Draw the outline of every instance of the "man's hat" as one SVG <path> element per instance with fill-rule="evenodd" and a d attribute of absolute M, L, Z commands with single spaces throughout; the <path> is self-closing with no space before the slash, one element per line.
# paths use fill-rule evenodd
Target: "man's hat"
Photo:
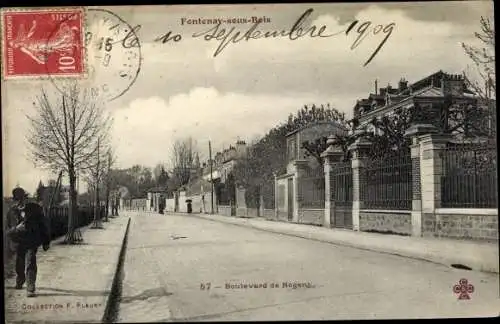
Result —
<path fill-rule="evenodd" d="M 13 189 L 12 194 L 14 200 L 19 201 L 26 197 L 27 195 L 25 191 L 25 190 L 20 187 L 17 187 Z"/>

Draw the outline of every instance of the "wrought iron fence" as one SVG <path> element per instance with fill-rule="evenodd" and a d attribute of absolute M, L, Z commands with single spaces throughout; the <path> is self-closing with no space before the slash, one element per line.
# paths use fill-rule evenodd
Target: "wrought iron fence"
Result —
<path fill-rule="evenodd" d="M 363 181 L 359 184 L 364 208 L 371 209 L 408 210 L 412 209 L 412 168 L 411 155 L 409 150 L 405 150 L 387 157 L 369 161 L 364 169 Z"/>
<path fill-rule="evenodd" d="M 337 206 L 351 206 L 353 198 L 352 191 L 353 187 L 352 168 L 352 164 L 351 160 L 346 162 L 341 162 L 337 163 L 333 166 L 331 178 L 331 200 L 335 201 Z"/>
<path fill-rule="evenodd" d="M 445 208 L 498 208 L 497 169 L 497 162 L 496 145 L 491 144 L 449 144 L 445 150 L 441 151 L 442 170 L 441 185 L 441 205 Z"/>
<path fill-rule="evenodd" d="M 325 176 L 323 166 L 319 166 L 315 168 L 308 168 L 304 171 L 303 175 L 299 180 L 299 200 L 302 207 L 307 208 L 322 209 L 325 205 Z"/>
<path fill-rule="evenodd" d="M 216 196 L 218 200 L 218 204 L 222 206 L 229 206 L 234 204 L 235 202 L 235 187 L 233 186 L 229 186 L 225 184 L 221 183 L 215 187 Z"/>
<path fill-rule="evenodd" d="M 52 238 L 55 238 L 66 234 L 68 225 L 69 209 L 67 206 L 60 206 L 56 207 L 52 207 L 49 214 L 50 230 Z M 94 206 L 90 205 L 91 206 L 80 206 L 78 207 L 76 216 L 74 220 L 76 228 L 82 227 L 90 224 L 94 218 L 95 210 Z M 101 219 L 103 219 L 105 215 L 105 207 L 101 206 L 99 209 Z"/>

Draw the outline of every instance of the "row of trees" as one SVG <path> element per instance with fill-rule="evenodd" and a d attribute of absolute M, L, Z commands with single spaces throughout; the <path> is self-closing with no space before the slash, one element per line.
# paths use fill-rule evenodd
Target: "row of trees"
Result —
<path fill-rule="evenodd" d="M 95 191 L 96 206 L 99 207 L 99 188 L 102 183 L 107 183 L 106 190 L 109 194 L 110 170 L 114 159 L 111 149 L 109 131 L 113 120 L 105 112 L 103 102 L 89 89 L 82 89 L 75 80 L 74 82 L 68 82 L 61 92 L 51 97 L 43 88 L 33 104 L 35 108 L 35 115 L 27 116 L 31 124 L 28 140 L 35 165 L 46 167 L 56 173 L 62 172 L 69 178 L 69 210 L 68 229 L 65 241 L 71 244 L 81 240 L 81 235 L 75 225 L 77 211 L 77 192 L 76 188 L 78 175 L 86 179 L 90 188 Z M 100 213 L 95 213 L 94 227 L 100 227 Z"/>
<path fill-rule="evenodd" d="M 81 236 L 75 225 L 78 203 L 86 203 L 95 207 L 93 228 L 102 228 L 101 211 L 102 205 L 105 205 L 104 221 L 108 220 L 108 209 L 111 192 L 124 188 L 129 198 L 145 197 L 148 190 L 154 187 L 159 187 L 175 189 L 188 183 L 192 167 L 199 164 L 199 158 L 191 139 L 175 142 L 173 148 L 174 155 L 170 176 L 165 165 L 159 164 L 153 169 L 138 164 L 126 169 L 113 168 L 116 158 L 112 149 L 110 131 L 112 120 L 106 112 L 103 101 L 90 89 L 80 87 L 77 82 L 68 82 L 63 91 L 49 95 L 43 88 L 34 103 L 35 114 L 27 117 L 31 124 L 28 140 L 35 165 L 44 167 L 57 174 L 61 172 L 69 179 L 69 209 L 68 230 L 65 241 L 71 244 L 81 240 Z M 77 198 L 77 180 L 87 183 L 88 191 Z M 53 204 L 61 203 L 60 190 L 48 190 Z M 38 196 L 42 195 L 43 186 L 40 182 Z"/>

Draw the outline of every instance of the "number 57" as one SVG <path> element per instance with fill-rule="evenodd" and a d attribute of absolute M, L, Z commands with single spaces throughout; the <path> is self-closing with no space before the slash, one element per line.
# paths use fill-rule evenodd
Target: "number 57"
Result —
<path fill-rule="evenodd" d="M 200 290 L 209 290 L 211 285 L 210 283 L 201 283 L 200 286 Z"/>

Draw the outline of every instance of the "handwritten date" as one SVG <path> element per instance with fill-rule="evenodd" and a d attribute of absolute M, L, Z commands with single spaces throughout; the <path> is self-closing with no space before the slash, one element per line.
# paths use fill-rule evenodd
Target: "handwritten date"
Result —
<path fill-rule="evenodd" d="M 383 38 L 371 54 L 363 66 L 367 66 L 372 61 L 382 48 L 392 34 L 396 24 L 392 22 L 384 25 L 380 24 L 376 25 L 369 21 L 363 21 L 355 20 L 349 25 L 347 29 L 332 33 L 327 32 L 327 26 L 323 25 L 319 27 L 315 25 L 311 25 L 306 28 L 307 20 L 313 12 L 313 9 L 308 9 L 302 14 L 292 26 L 288 29 L 269 31 L 263 31 L 258 29 L 260 22 L 256 22 L 245 31 L 237 30 L 236 27 L 224 28 L 220 22 L 216 25 L 206 30 L 192 34 L 193 38 L 202 38 L 206 41 L 218 41 L 219 43 L 212 57 L 220 55 L 229 44 L 236 44 L 240 42 L 260 39 L 265 38 L 287 38 L 291 41 L 295 41 L 305 37 L 314 38 L 330 38 L 344 34 L 347 37 L 354 35 L 354 40 L 351 45 L 351 50 L 355 50 L 369 36 L 383 35 Z M 136 25 L 122 41 L 122 45 L 126 48 L 138 46 L 138 39 L 135 35 L 140 29 L 142 25 Z M 154 42 L 166 43 L 170 42 L 177 43 L 183 39 L 181 35 L 170 31 L 154 38 Z"/>

